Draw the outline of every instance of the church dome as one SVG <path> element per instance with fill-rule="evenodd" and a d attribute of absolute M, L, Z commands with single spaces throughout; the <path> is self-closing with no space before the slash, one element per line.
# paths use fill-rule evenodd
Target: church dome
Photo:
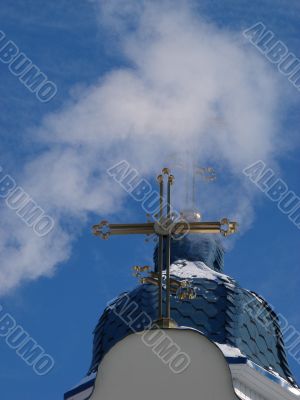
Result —
<path fill-rule="evenodd" d="M 220 240 L 215 238 L 210 235 L 201 235 L 201 240 L 199 240 L 199 235 L 195 234 L 191 234 L 178 240 L 174 239 L 171 242 L 171 264 L 178 260 L 201 261 L 214 270 L 222 273 L 224 264 L 224 249 Z M 153 260 L 154 258 L 155 269 L 158 269 L 158 246 L 155 247 Z"/>
<path fill-rule="evenodd" d="M 173 240 L 171 252 L 172 256 L 171 277 L 181 280 L 190 280 L 197 293 L 196 299 L 179 301 L 175 297 L 171 297 L 171 315 L 180 327 L 188 327 L 196 329 L 218 345 L 232 346 L 240 351 L 242 355 L 261 367 L 277 374 L 292 385 L 297 386 L 289 367 L 284 347 L 283 339 L 278 318 L 267 302 L 255 293 L 242 288 L 235 280 L 222 273 L 224 251 L 220 242 L 203 235 L 195 237 L 192 235 L 181 240 Z M 104 356 L 116 343 L 132 333 L 145 330 L 150 319 L 143 321 L 137 318 L 142 312 L 153 321 L 157 320 L 158 306 L 158 290 L 156 286 L 149 284 L 138 285 L 132 292 L 123 293 L 105 309 L 94 331 L 93 357 L 89 373 L 96 372 Z M 128 320 L 132 320 L 137 319 L 136 324 L 127 324 Z M 154 253 L 155 265 L 157 258 L 157 249 Z"/>

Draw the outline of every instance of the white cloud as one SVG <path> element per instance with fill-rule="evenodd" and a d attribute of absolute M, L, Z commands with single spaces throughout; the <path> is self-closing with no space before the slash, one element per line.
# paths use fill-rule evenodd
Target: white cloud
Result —
<path fill-rule="evenodd" d="M 48 149 L 24 167 L 22 183 L 31 196 L 56 218 L 56 228 L 47 238 L 35 238 L 20 221 L 12 225 L 10 212 L 4 210 L 1 255 L 3 262 L 0 271 L 0 291 L 4 293 L 22 282 L 52 273 L 57 264 L 68 259 L 74 234 L 65 227 L 70 218 L 82 227 L 89 212 L 104 214 L 120 208 L 122 199 L 126 195 L 105 173 L 106 168 L 124 158 L 147 177 L 159 171 L 171 154 L 182 154 L 188 150 L 200 165 L 212 165 L 223 171 L 226 179 L 206 187 L 201 199 L 207 214 L 222 216 L 229 212 L 240 219 L 246 227 L 251 223 L 253 194 L 243 183 L 242 168 L 258 159 L 272 163 L 278 150 L 278 104 L 280 97 L 280 88 L 276 76 L 251 46 L 243 45 L 241 34 L 222 30 L 201 20 L 187 1 L 175 7 L 169 2 L 113 1 L 99 3 L 99 22 L 112 32 L 117 32 L 119 49 L 127 60 L 128 67 L 119 67 L 103 76 L 92 86 L 75 95 L 62 110 L 46 117 L 35 135 L 36 140 L 44 143 Z"/>

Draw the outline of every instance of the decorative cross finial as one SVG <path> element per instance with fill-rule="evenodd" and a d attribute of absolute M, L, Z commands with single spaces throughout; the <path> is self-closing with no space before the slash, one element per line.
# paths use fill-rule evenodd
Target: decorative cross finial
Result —
<path fill-rule="evenodd" d="M 175 222 L 171 214 L 171 187 L 174 182 L 174 177 L 168 168 L 163 168 L 162 173 L 157 177 L 160 193 L 160 200 L 158 216 L 155 222 L 140 223 L 134 224 L 110 224 L 105 220 L 93 226 L 93 234 L 107 240 L 112 235 L 141 234 L 149 235 L 153 234 L 157 235 L 159 240 L 158 251 L 158 273 L 151 272 L 151 276 L 146 278 L 141 279 L 142 283 L 151 283 L 157 285 L 159 290 L 158 319 L 155 324 L 163 328 L 171 328 L 176 326 L 176 322 L 171 319 L 170 310 L 170 298 L 174 290 L 179 292 L 181 298 L 188 296 L 193 297 L 192 290 L 186 280 L 183 284 L 175 280 L 170 278 L 170 265 L 171 237 L 176 237 L 177 240 L 189 233 L 201 233 L 216 234 L 220 233 L 225 236 L 235 233 L 237 229 L 237 222 L 232 222 L 225 218 L 218 222 L 189 222 L 182 219 Z M 163 312 L 163 271 L 165 262 L 166 300 L 166 305 L 165 316 Z M 135 274 L 139 276 L 139 273 L 147 271 L 150 267 L 138 267 L 134 267 Z M 164 181 L 167 180 L 166 207 L 164 207 Z"/>

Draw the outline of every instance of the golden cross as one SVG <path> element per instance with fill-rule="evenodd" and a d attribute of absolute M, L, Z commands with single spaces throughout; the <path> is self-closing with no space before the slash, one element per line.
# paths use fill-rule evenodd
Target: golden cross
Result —
<path fill-rule="evenodd" d="M 100 223 L 93 226 L 93 234 L 107 240 L 111 235 L 143 234 L 148 235 L 153 234 L 157 235 L 159 239 L 158 254 L 158 274 L 152 273 L 152 277 L 145 279 L 152 282 L 157 282 L 159 293 L 158 321 L 155 322 L 161 327 L 167 328 L 176 326 L 175 322 L 171 320 L 170 305 L 171 294 L 178 283 L 170 278 L 170 259 L 171 237 L 179 239 L 189 233 L 221 234 L 227 236 L 237 231 L 237 222 L 232 222 L 225 218 L 218 222 L 191 222 L 184 220 L 182 216 L 178 221 L 173 218 L 171 211 L 171 187 L 174 181 L 174 177 L 168 168 L 164 168 L 161 174 L 156 178 L 159 184 L 160 198 L 158 218 L 155 222 L 128 224 L 110 224 L 106 221 L 101 221 Z M 163 278 L 164 251 L 165 249 L 166 293 L 166 307 L 165 316 L 163 316 Z M 167 196 L 166 209 L 164 209 L 164 185 L 165 175 L 167 179 Z M 144 266 L 141 271 L 147 270 Z"/>

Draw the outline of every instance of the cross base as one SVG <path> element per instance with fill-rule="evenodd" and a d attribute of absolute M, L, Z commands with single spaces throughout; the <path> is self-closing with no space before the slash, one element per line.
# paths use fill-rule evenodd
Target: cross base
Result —
<path fill-rule="evenodd" d="M 162 318 L 160 319 L 155 321 L 153 325 L 154 328 L 160 327 L 158 328 L 162 329 L 168 329 L 177 328 L 178 326 L 178 324 L 173 319 L 167 318 Z"/>

